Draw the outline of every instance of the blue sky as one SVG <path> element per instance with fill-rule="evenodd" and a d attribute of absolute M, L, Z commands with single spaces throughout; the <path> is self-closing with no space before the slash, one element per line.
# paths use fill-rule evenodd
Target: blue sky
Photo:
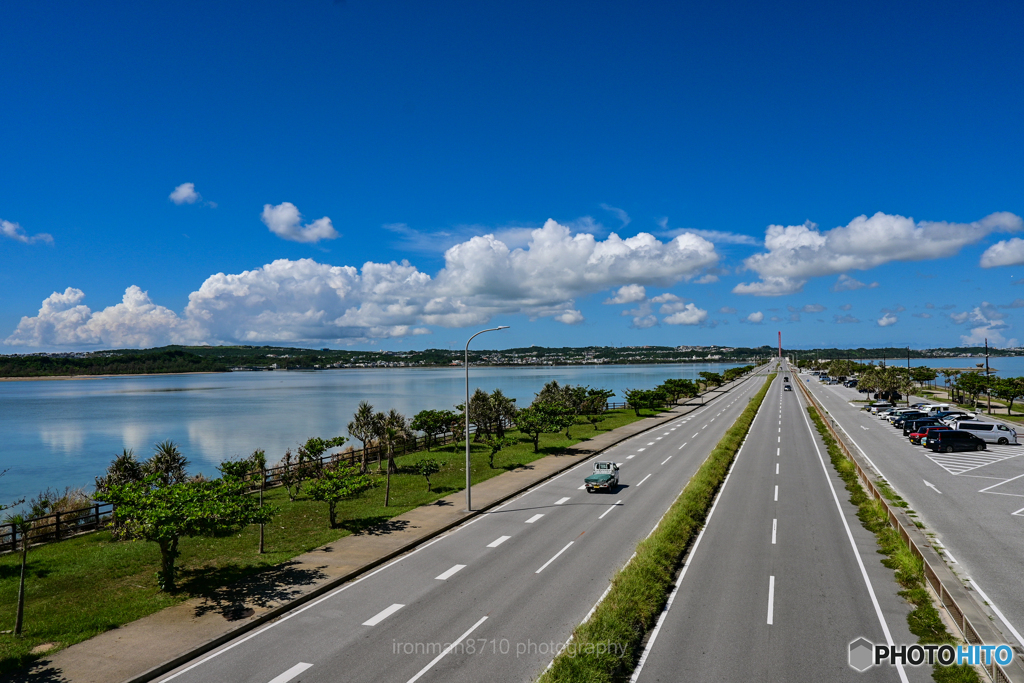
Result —
<path fill-rule="evenodd" d="M 988 338 L 997 345 L 1017 345 L 1024 322 L 1024 230 L 1024 71 L 1017 40 L 1024 9 L 1020 3 L 612 3 L 310 2 L 296 3 L 6 3 L 1 7 L 0 212 L 0 353 L 198 343 L 287 343 L 318 347 L 398 349 L 459 346 L 481 326 L 511 325 L 484 345 L 772 344 L 779 329 L 787 346 L 952 346 Z"/>

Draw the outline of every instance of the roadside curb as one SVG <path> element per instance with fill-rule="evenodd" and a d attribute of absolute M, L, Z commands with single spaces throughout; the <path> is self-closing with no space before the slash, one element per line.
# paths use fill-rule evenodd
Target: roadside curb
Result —
<path fill-rule="evenodd" d="M 950 569 L 929 540 L 902 508 L 890 504 L 884 497 L 870 468 L 864 465 L 844 438 L 833 425 L 828 411 L 803 384 L 799 383 L 806 399 L 822 415 L 822 421 L 845 455 L 854 465 L 869 494 L 881 503 L 891 524 L 916 556 L 923 560 L 926 583 L 934 592 L 949 618 L 959 630 L 965 642 L 972 645 L 992 645 L 1013 644 L 1015 640 L 1006 636 L 989 617 L 973 595 Z M 981 667 L 992 680 L 1002 683 L 1024 683 L 1024 658 L 1019 647 L 1012 646 L 1016 656 L 1006 668 L 995 663 Z"/>
<path fill-rule="evenodd" d="M 632 431 L 629 427 L 645 423 L 637 421 L 623 426 L 611 432 L 622 430 L 622 435 L 596 450 L 579 448 L 593 439 L 583 441 L 565 449 L 562 455 L 577 456 L 563 466 L 534 481 L 524 485 L 478 509 L 472 510 L 461 517 L 428 532 L 422 536 L 371 561 L 345 574 L 331 579 L 307 593 L 297 597 L 229 630 L 137 675 L 124 679 L 121 683 L 146 683 L 216 649 L 236 638 L 258 628 L 392 560 L 413 550 L 419 546 L 558 476 L 626 440 L 658 428 L 665 423 L 710 404 L 716 399 L 727 394 L 754 376 L 756 370 L 721 387 L 705 392 L 703 405 L 684 404 L 671 409 L 663 416 L 652 417 L 643 429 Z M 681 408 L 692 408 L 685 412 L 678 412 Z"/>

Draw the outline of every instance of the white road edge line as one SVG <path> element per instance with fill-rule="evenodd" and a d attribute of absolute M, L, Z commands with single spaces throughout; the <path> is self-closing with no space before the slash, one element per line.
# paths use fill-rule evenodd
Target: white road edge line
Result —
<path fill-rule="evenodd" d="M 497 539 L 486 546 L 486 547 L 491 548 L 497 547 L 512 537 L 510 536 L 502 536 Z"/>
<path fill-rule="evenodd" d="M 535 573 L 536 574 L 540 573 L 575 542 L 571 541 L 565 546 L 557 553 L 540 567 Z"/>
<path fill-rule="evenodd" d="M 987 604 L 1000 619 L 1022 646 L 1024 646 L 1024 639 L 1021 635 L 1006 618 L 1002 613 L 991 601 L 987 595 L 973 579 L 969 578 L 968 580 L 973 587 Z"/>
<path fill-rule="evenodd" d="M 425 667 L 418 672 L 415 676 L 410 679 L 407 683 L 413 683 L 430 670 L 439 661 L 449 653 L 463 641 L 468 636 L 485 621 L 489 618 L 485 615 L 456 640 L 447 647 L 434 659 Z"/>
<path fill-rule="evenodd" d="M 645 648 L 630 679 L 630 683 L 636 683 L 670 609 L 677 593 L 703 537 L 733 470 L 746 444 L 746 436 L 744 438 L 722 484 L 693 546 L 662 612 L 651 633 Z M 652 529 L 647 538 L 657 529 L 665 515 L 659 521 Z M 756 415 L 747 432 L 753 429 L 753 425 L 758 415 Z"/>
<path fill-rule="evenodd" d="M 365 626 L 373 626 L 379 623 L 405 606 L 402 604 L 393 604 L 361 624 Z"/>
<path fill-rule="evenodd" d="M 894 644 L 891 634 L 882 612 L 862 559 L 858 551 L 854 537 L 847 521 L 824 460 L 817 442 L 817 433 L 812 427 L 806 411 L 801 411 L 827 482 L 831 491 L 840 518 L 842 522 L 868 592 L 878 620 L 880 624 L 887 643 L 890 647 Z M 902 664 L 896 664 L 901 683 L 910 683 Z"/>
<path fill-rule="evenodd" d="M 451 568 L 435 578 L 437 580 L 446 580 L 455 574 L 459 571 L 468 565 L 456 564 Z"/>
<path fill-rule="evenodd" d="M 652 476 L 653 475 L 649 474 L 643 478 L 637 485 L 637 487 L 638 487 L 644 483 L 650 476 Z"/>
<path fill-rule="evenodd" d="M 610 506 L 605 512 L 600 515 L 598 519 L 601 519 L 614 509 L 622 503 L 621 499 Z"/>
<path fill-rule="evenodd" d="M 313 666 L 311 663 L 302 663 L 300 662 L 283 673 L 271 680 L 270 683 L 286 683 Z"/>
<path fill-rule="evenodd" d="M 770 576 L 768 598 L 767 621 L 768 626 L 773 624 L 774 591 L 775 579 L 774 576 Z"/>

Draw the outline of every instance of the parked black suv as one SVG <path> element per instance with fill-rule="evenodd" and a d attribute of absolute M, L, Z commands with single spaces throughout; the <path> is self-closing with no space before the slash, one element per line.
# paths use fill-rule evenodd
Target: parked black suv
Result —
<path fill-rule="evenodd" d="M 919 411 L 907 412 L 902 414 L 893 421 L 892 425 L 897 428 L 902 428 L 908 420 L 921 419 L 927 417 L 927 414 Z"/>
<path fill-rule="evenodd" d="M 955 451 L 971 451 L 986 450 L 987 446 L 985 441 L 971 433 L 959 430 L 952 430 L 948 431 L 940 431 L 933 434 L 929 433 L 927 447 L 934 451 L 947 453 Z"/>
<path fill-rule="evenodd" d="M 939 420 L 933 417 L 932 417 L 907 420 L 903 423 L 903 435 L 907 436 L 912 433 L 918 432 L 926 426 L 938 426 L 943 424 Z"/>

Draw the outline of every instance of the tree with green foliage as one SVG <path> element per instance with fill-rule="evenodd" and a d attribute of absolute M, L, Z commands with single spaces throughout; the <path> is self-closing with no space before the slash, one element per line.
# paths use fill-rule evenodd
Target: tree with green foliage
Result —
<path fill-rule="evenodd" d="M 182 455 L 173 441 L 165 440 L 155 445 L 153 456 L 143 464 L 143 473 L 147 476 L 156 476 L 161 485 L 166 486 L 184 482 L 188 480 L 187 469 L 189 462 L 186 457 Z"/>
<path fill-rule="evenodd" d="M 430 493 L 431 487 L 430 476 L 439 472 L 446 463 L 444 462 L 433 459 L 421 459 L 416 465 L 416 469 L 419 474 L 425 477 L 427 484 L 427 489 Z"/>
<path fill-rule="evenodd" d="M 978 396 L 985 392 L 990 386 L 989 378 L 979 372 L 965 372 L 956 380 L 956 385 L 969 399 L 968 403 L 972 406 L 976 407 Z"/>
<path fill-rule="evenodd" d="M 516 441 L 513 437 L 504 436 L 502 437 L 494 437 L 486 443 L 490 450 L 489 455 L 489 465 L 491 469 L 494 469 L 494 460 L 497 454 L 504 448 L 514 445 Z"/>
<path fill-rule="evenodd" d="M 707 387 L 711 388 L 723 385 L 723 378 L 721 374 L 708 371 L 702 371 L 698 374 Z"/>
<path fill-rule="evenodd" d="M 498 438 L 503 438 L 505 435 L 505 430 L 514 422 L 517 411 L 516 403 L 516 399 L 505 396 L 500 389 L 495 389 L 490 395 L 491 411 L 494 421 L 494 431 Z"/>
<path fill-rule="evenodd" d="M 923 384 L 935 380 L 937 376 L 936 371 L 926 366 L 919 366 L 911 369 L 911 376 L 916 383 Z"/>
<path fill-rule="evenodd" d="M 360 470 L 364 475 L 368 470 L 368 454 L 369 444 L 373 437 L 373 430 L 374 410 L 372 405 L 363 399 L 359 404 L 352 421 L 348 423 L 347 429 L 350 434 L 362 443 Z"/>
<path fill-rule="evenodd" d="M 20 576 L 14 632 L 14 636 L 22 634 L 25 598 L 25 585 L 28 547 L 30 541 L 29 537 L 32 526 L 30 519 L 22 514 L 7 516 L 5 522 L 13 526 L 16 533 L 20 533 L 22 544 L 22 552 Z"/>
<path fill-rule="evenodd" d="M 993 378 L 992 387 L 992 394 L 1007 403 L 1007 409 L 1008 415 L 1012 415 L 1012 409 L 1015 399 L 1024 395 L 1024 378 L 1016 377 L 1009 377 L 1007 378 Z"/>
<path fill-rule="evenodd" d="M 219 535 L 237 530 L 251 523 L 265 523 L 271 519 L 275 511 L 271 506 L 260 508 L 257 500 L 246 493 L 247 486 L 243 481 L 222 478 L 210 481 L 188 481 L 164 485 L 158 474 L 148 476 L 143 482 L 130 482 L 113 485 L 96 498 L 117 506 L 122 523 L 132 537 L 157 543 L 161 554 L 161 569 L 156 573 L 160 590 L 171 592 L 176 590 L 176 560 L 180 553 L 178 546 L 181 538 Z"/>
<path fill-rule="evenodd" d="M 306 487 L 307 495 L 313 499 L 328 504 L 329 520 L 330 528 L 336 528 L 337 524 L 336 513 L 336 507 L 338 503 L 371 487 L 374 483 L 369 475 L 360 473 L 358 468 L 338 465 L 323 469 L 317 478 L 311 481 Z"/>
<path fill-rule="evenodd" d="M 640 411 L 645 408 L 655 411 L 669 401 L 669 397 L 667 393 L 660 389 L 647 390 L 633 389 L 628 389 L 624 391 L 629 407 L 633 408 L 637 417 L 641 416 Z"/>
<path fill-rule="evenodd" d="M 445 411 L 429 409 L 421 411 L 415 415 L 410 425 L 411 429 L 422 432 L 425 436 L 425 441 L 426 449 L 430 452 L 432 443 L 436 440 L 437 436 L 445 434 L 449 429 L 451 422 L 450 411 Z"/>
<path fill-rule="evenodd" d="M 470 398 L 469 409 L 469 422 L 476 427 L 473 441 L 487 440 L 490 436 L 495 417 L 490 394 L 478 387 Z"/>
<path fill-rule="evenodd" d="M 564 428 L 566 420 L 571 417 L 563 406 L 557 404 L 545 402 L 535 402 L 530 406 L 517 412 L 516 425 L 521 432 L 528 435 L 533 443 L 535 453 L 539 452 L 539 438 L 542 433 L 549 432 L 557 432 Z"/>

